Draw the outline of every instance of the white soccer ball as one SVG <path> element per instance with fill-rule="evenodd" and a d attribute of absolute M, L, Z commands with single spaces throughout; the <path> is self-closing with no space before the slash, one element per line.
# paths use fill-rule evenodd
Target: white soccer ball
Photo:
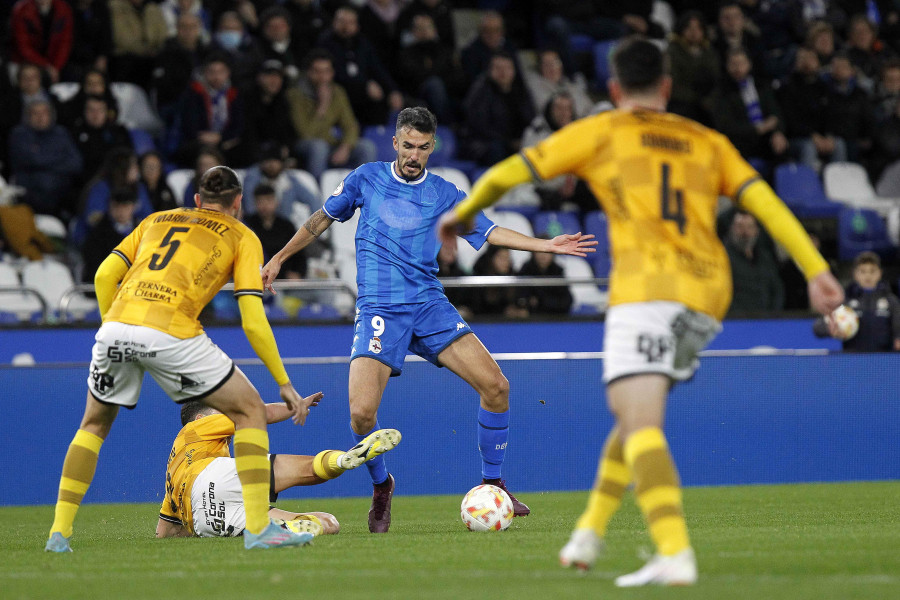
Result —
<path fill-rule="evenodd" d="M 461 504 L 461 518 L 463 522 L 470 531 L 484 532 L 505 530 L 509 527 L 514 516 L 514 510 L 512 502 L 508 494 L 497 486 L 482 484 L 471 489 L 464 497 Z"/>
<path fill-rule="evenodd" d="M 828 316 L 828 320 L 835 325 L 840 340 L 848 340 L 855 336 L 859 328 L 859 322 L 857 314 L 853 309 L 845 305 L 841 305 Z"/>

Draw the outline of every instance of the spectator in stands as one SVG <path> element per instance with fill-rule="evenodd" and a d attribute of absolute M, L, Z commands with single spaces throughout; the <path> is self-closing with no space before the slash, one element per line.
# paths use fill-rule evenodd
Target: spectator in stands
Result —
<path fill-rule="evenodd" d="M 57 111 L 57 104 L 56 97 L 49 93 L 43 86 L 41 82 L 41 69 L 36 65 L 28 63 L 20 65 L 17 76 L 17 86 L 9 91 L 9 96 L 3 99 L 3 109 L 0 113 L 0 133 L 5 140 L 11 128 L 24 122 L 27 116 L 26 108 L 29 102 L 36 100 L 44 100 L 50 103 Z"/>
<path fill-rule="evenodd" d="M 246 30 L 244 22 L 237 12 L 231 11 L 224 11 L 219 18 L 217 28 L 210 46 L 210 53 L 227 56 L 232 69 L 232 80 L 234 85 L 239 88 L 243 88 L 254 81 L 259 67 L 263 61 L 262 52 L 257 42 Z"/>
<path fill-rule="evenodd" d="M 849 339 L 843 339 L 837 331 L 828 322 L 828 317 L 818 318 L 814 324 L 814 331 L 819 338 L 829 336 L 842 339 L 844 352 L 883 352 L 900 351 L 900 301 L 891 291 L 889 285 L 881 280 L 882 274 L 880 258 L 874 252 L 863 252 L 854 258 L 853 269 L 853 280 L 845 289 L 845 304 L 855 311 L 859 320 L 859 328 L 856 334 Z"/>
<path fill-rule="evenodd" d="M 349 100 L 343 87 L 334 82 L 334 70 L 332 57 L 326 50 L 312 50 L 307 59 L 306 76 L 297 87 L 288 92 L 288 100 L 290 107 L 290 117 L 300 137 L 295 146 L 295 151 L 308 171 L 318 180 L 327 168 L 333 167 L 353 168 L 376 159 L 377 151 L 372 141 L 360 137 L 360 129 Z"/>
<path fill-rule="evenodd" d="M 464 77 L 454 57 L 453 52 L 440 42 L 433 20 L 426 14 L 420 14 L 413 18 L 410 42 L 403 49 L 397 61 L 396 68 L 399 82 L 408 95 L 417 98 L 421 98 L 442 124 L 448 125 L 454 122 L 453 98 L 460 98 L 465 85 Z"/>
<path fill-rule="evenodd" d="M 178 32 L 178 21 L 182 16 L 191 15 L 197 17 L 199 24 L 199 35 L 204 43 L 208 43 L 210 39 L 210 32 L 212 23 L 210 13 L 205 9 L 201 0 L 163 0 L 160 5 L 167 28 L 169 38 L 176 36 Z"/>
<path fill-rule="evenodd" d="M 733 48 L 728 51 L 726 66 L 727 74 L 714 99 L 713 120 L 715 128 L 725 134 L 745 158 L 761 158 L 769 161 L 786 159 L 789 143 L 784 134 L 784 123 L 773 92 L 768 84 L 751 75 L 752 64 L 746 51 L 742 48 Z"/>
<path fill-rule="evenodd" d="M 290 220 L 278 213 L 279 202 L 275 190 L 270 184 L 260 183 L 254 188 L 252 193 L 254 208 L 251 214 L 245 216 L 244 222 L 257 236 L 262 244 L 265 262 L 269 261 L 294 235 L 296 228 Z M 289 258 L 284 264 L 278 278 L 298 280 L 306 277 L 307 271 L 307 260 L 305 252 L 301 251 Z"/>
<path fill-rule="evenodd" d="M 843 12 L 845 17 L 853 17 L 857 15 L 864 15 L 879 30 L 881 38 L 887 41 L 896 47 L 897 43 L 900 38 L 900 9 L 894 0 L 838 0 L 830 2 Z"/>
<path fill-rule="evenodd" d="M 461 277 L 469 275 L 458 264 L 458 253 L 456 245 L 442 244 L 437 255 L 438 270 L 437 277 L 440 279 L 450 277 Z M 456 287 L 446 287 L 445 292 L 452 305 L 457 309 L 464 320 L 470 320 L 474 315 L 472 308 L 474 304 L 475 295 L 472 288 Z"/>
<path fill-rule="evenodd" d="M 248 153 L 255 157 L 258 156 L 261 145 L 267 143 L 274 143 L 280 146 L 290 148 L 294 146 L 298 137 L 292 122 L 291 109 L 285 93 L 285 76 L 282 63 L 270 58 L 263 63 L 256 79 L 256 83 L 246 96 L 246 142 Z"/>
<path fill-rule="evenodd" d="M 335 79 L 346 91 L 356 116 L 362 125 L 382 125 L 386 123 L 389 112 L 399 111 L 403 105 L 403 97 L 393 79 L 379 59 L 370 42 L 359 32 L 358 13 L 352 6 L 342 6 L 335 13 L 330 30 L 324 33 L 320 39 L 320 45 L 331 53 L 334 59 Z"/>
<path fill-rule="evenodd" d="M 105 98 L 101 96 L 87 96 L 84 105 L 84 111 L 70 131 L 75 143 L 83 159 L 83 166 L 79 180 L 80 185 L 84 183 L 96 174 L 109 151 L 115 147 L 132 147 L 132 141 L 127 129 L 116 123 L 110 112 Z"/>
<path fill-rule="evenodd" d="M 260 44 L 263 60 L 278 60 L 283 66 L 284 75 L 291 86 L 299 77 L 303 57 L 297 54 L 293 46 L 291 31 L 292 25 L 288 12 L 282 6 L 273 6 L 263 11 L 260 17 Z"/>
<path fill-rule="evenodd" d="M 575 210 L 584 213 L 598 208 L 597 202 L 585 183 L 573 175 L 563 175 L 552 179 L 535 183 L 535 190 L 541 200 L 541 210 Z M 558 92 L 551 97 L 541 114 L 536 116 L 524 132 L 522 140 L 522 147 L 533 146 L 553 133 L 576 119 L 574 99 L 567 92 Z"/>
<path fill-rule="evenodd" d="M 146 87 L 150 86 L 155 59 L 162 49 L 168 34 L 168 30 L 161 10 L 158 4 L 147 0 L 108 0 L 111 16 L 113 40 L 113 55 L 110 62 L 109 70 L 113 80 L 129 82 Z"/>
<path fill-rule="evenodd" d="M 898 102 L 900 102 L 900 59 L 891 59 L 884 64 L 878 81 L 875 87 L 874 106 L 874 116 L 876 123 L 880 124 L 890 118 L 894 113 Z"/>
<path fill-rule="evenodd" d="M 743 0 L 742 8 L 756 28 L 760 31 L 765 51 L 765 69 L 773 80 L 780 79 L 790 74 L 794 61 L 794 55 L 805 33 L 805 26 L 802 2 L 795 0 L 778 2 L 754 0 Z"/>
<path fill-rule="evenodd" d="M 414 18 L 419 15 L 425 15 L 431 18 L 435 26 L 440 44 L 451 53 L 455 53 L 456 47 L 455 29 L 453 20 L 451 3 L 447 0 L 412 0 L 403 9 L 398 20 L 398 26 L 400 30 L 400 41 L 402 45 L 407 45 L 413 37 L 412 26 Z"/>
<path fill-rule="evenodd" d="M 829 65 L 836 49 L 834 28 L 831 24 L 823 21 L 817 21 L 810 24 L 807 30 L 804 46 L 812 50 L 817 54 L 820 64 L 824 66 Z"/>
<path fill-rule="evenodd" d="M 26 189 L 24 200 L 36 213 L 44 213 L 65 217 L 72 197 L 72 186 L 83 165 L 81 156 L 66 129 L 55 123 L 55 111 L 49 100 L 36 95 L 28 100 L 25 108 L 27 117 L 23 123 L 13 128 L 8 138 L 8 154 L 11 173 L 15 184 Z"/>
<path fill-rule="evenodd" d="M 318 39 L 328 26 L 331 20 L 330 15 L 324 2 L 317 0 L 287 0 L 281 5 L 287 13 L 292 23 L 291 32 L 292 38 L 291 45 L 295 54 L 302 62 L 310 50 L 315 46 Z"/>
<path fill-rule="evenodd" d="M 159 152 L 153 150 L 143 153 L 139 158 L 140 181 L 147 190 L 153 212 L 175 209 L 180 205 L 173 192 L 166 182 L 162 157 Z"/>
<path fill-rule="evenodd" d="M 90 69 L 84 72 L 77 92 L 70 98 L 58 106 L 58 122 L 67 127 L 71 127 L 83 116 L 87 97 L 103 97 L 107 105 L 110 120 L 114 121 L 118 118 L 119 110 L 118 102 L 109 85 L 106 74 L 102 71 L 95 69 Z"/>
<path fill-rule="evenodd" d="M 530 315 L 564 315 L 569 313 L 573 300 L 568 286 L 530 286 L 521 289 Z M 518 271 L 518 276 L 531 277 L 564 277 L 563 268 L 555 262 L 554 254 L 550 253 L 534 252 L 529 260 Z M 545 234 L 537 237 L 543 239 L 551 239 Z"/>
<path fill-rule="evenodd" d="M 527 303 L 521 288 L 510 286 L 484 286 L 473 290 L 474 313 L 480 315 L 502 315 L 508 318 L 527 318 L 529 314 Z M 508 276 L 515 275 L 512 264 L 510 250 L 504 247 L 490 245 L 485 253 L 481 255 L 474 265 L 473 271 L 474 275 L 485 276 Z"/>
<path fill-rule="evenodd" d="M 260 161 L 248 169 L 244 178 L 244 214 L 255 214 L 255 205 L 252 191 L 261 183 L 270 185 L 275 191 L 278 202 L 278 214 L 293 222 L 303 223 L 311 215 L 322 207 L 323 201 L 315 196 L 312 192 L 285 168 L 285 160 L 287 156 L 287 149 L 273 143 L 268 143 L 261 146 Z"/>
<path fill-rule="evenodd" d="M 871 147 L 874 127 L 873 107 L 867 94 L 857 83 L 855 68 L 846 53 L 839 52 L 833 57 L 826 80 L 829 86 L 828 101 L 833 134 L 844 139 L 847 149 L 847 159 L 854 162 L 861 162 Z"/>
<path fill-rule="evenodd" d="M 389 70 L 393 70 L 398 55 L 399 41 L 398 19 L 403 5 L 403 0 L 368 0 L 359 11 L 359 19 L 360 31 L 369 41 L 377 51 L 379 59 Z"/>
<path fill-rule="evenodd" d="M 108 4 L 105 0 L 69 0 L 73 10 L 73 37 L 72 48 L 68 63 L 64 69 L 62 78 L 67 81 L 81 81 L 88 70 L 93 68 L 106 73 L 112 50 L 112 29 L 110 12 Z"/>
<path fill-rule="evenodd" d="M 198 183 L 203 174 L 213 167 L 225 164 L 225 158 L 217 148 L 212 146 L 205 146 L 200 148 L 194 164 L 194 176 L 184 190 L 181 202 L 182 206 L 191 207 L 195 206 L 194 197 L 198 190 Z M 242 205 L 245 212 L 246 212 L 246 205 Z"/>
<path fill-rule="evenodd" d="M 467 159 L 473 160 L 482 165 L 491 165 L 519 151 L 522 132 L 535 116 L 535 111 L 530 97 L 520 78 L 516 74 L 515 60 L 508 53 L 497 53 L 491 60 L 488 71 L 479 77 L 464 100 L 463 111 L 465 116 L 464 153 Z"/>
<path fill-rule="evenodd" d="M 67 64 L 72 48 L 74 22 L 71 9 L 68 3 L 62 0 L 19 0 L 13 8 L 9 25 L 12 39 L 12 62 L 17 63 L 31 63 L 40 67 L 52 83 L 59 81 L 61 72 Z"/>
<path fill-rule="evenodd" d="M 735 1 L 728 1 L 720 4 L 716 34 L 713 42 L 713 46 L 719 56 L 720 64 L 726 67 L 730 51 L 743 48 L 752 68 L 752 72 L 756 79 L 763 80 L 768 77 L 765 67 L 765 47 L 761 36 L 747 20 L 739 2 Z"/>
<path fill-rule="evenodd" d="M 153 86 L 156 91 L 156 106 L 161 117 L 169 124 L 174 120 L 178 101 L 202 67 L 207 51 L 207 47 L 201 38 L 202 24 L 200 17 L 189 12 L 178 16 L 175 36 L 167 40 L 156 61 Z"/>
<path fill-rule="evenodd" d="M 535 107 L 539 110 L 543 110 L 553 96 L 562 92 L 570 96 L 574 103 L 574 118 L 580 118 L 586 116 L 590 112 L 593 102 L 588 93 L 587 84 L 583 74 L 577 73 L 570 77 L 565 74 L 562 61 L 557 50 L 550 48 L 546 48 L 539 51 L 537 59 L 537 69 L 526 69 L 524 73 L 524 80 Z"/>
<path fill-rule="evenodd" d="M 775 257 L 764 245 L 758 244 L 759 230 L 758 224 L 752 215 L 740 210 L 733 219 L 729 233 L 725 240 L 725 245 L 731 264 L 734 292 L 730 313 L 761 311 L 777 311 L 783 308 L 784 292 Z"/>
<path fill-rule="evenodd" d="M 230 80 L 230 68 L 226 55 L 210 54 L 204 64 L 201 78 L 192 82 L 182 101 L 181 124 L 181 140 L 177 158 L 180 165 L 193 163 L 200 148 L 204 146 L 215 146 L 224 156 L 227 164 L 236 167 L 246 166 L 249 162 L 243 138 L 245 131 L 245 108 L 243 96 Z"/>
<path fill-rule="evenodd" d="M 721 69 L 717 53 L 711 46 L 706 34 L 706 25 L 702 13 L 698 11 L 687 11 L 678 17 L 667 51 L 670 63 L 670 70 L 672 81 L 672 91 L 668 106 L 669 111 L 690 118 L 707 125 L 711 124 L 712 95 L 719 84 Z"/>
<path fill-rule="evenodd" d="M 792 155 L 796 156 L 800 161 L 816 171 L 820 170 L 823 162 L 847 160 L 847 152 L 844 140 L 833 135 L 828 99 L 828 86 L 819 74 L 820 68 L 817 55 L 809 48 L 799 48 L 796 53 L 793 72 L 784 85 L 779 89 L 778 98 L 785 120 L 785 133 L 788 138 Z"/>
<path fill-rule="evenodd" d="M 461 52 L 461 64 L 470 85 L 487 71 L 494 55 L 501 52 L 511 57 L 515 64 L 516 77 L 521 71 L 518 64 L 516 46 L 506 37 L 504 19 L 500 13 L 493 11 L 488 11 L 483 14 L 478 27 L 478 36 L 467 46 Z"/>
<path fill-rule="evenodd" d="M 138 198 L 133 188 L 125 187 L 114 191 L 109 200 L 108 208 L 99 220 L 89 230 L 82 249 L 83 266 L 81 280 L 86 283 L 92 283 L 96 272 L 101 263 L 108 257 L 110 253 L 140 222 L 135 213 Z"/>
<path fill-rule="evenodd" d="M 886 61 L 894 57 L 895 53 L 882 41 L 878 38 L 876 29 L 872 22 L 863 14 L 852 16 L 848 27 L 847 56 L 856 68 L 858 84 L 868 92 L 873 92 L 876 81 Z"/>

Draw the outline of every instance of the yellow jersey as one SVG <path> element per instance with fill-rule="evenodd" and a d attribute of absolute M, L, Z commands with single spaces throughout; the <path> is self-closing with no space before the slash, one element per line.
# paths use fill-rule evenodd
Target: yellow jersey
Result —
<path fill-rule="evenodd" d="M 191 492 L 195 479 L 215 458 L 230 457 L 229 441 L 235 432 L 235 425 L 226 415 L 216 414 L 192 421 L 183 427 L 174 441 L 167 464 L 166 477 L 166 491 L 160 511 L 160 518 L 166 521 L 181 524 L 194 534 L 191 500 Z"/>
<path fill-rule="evenodd" d="M 522 153 L 536 177 L 547 180 L 569 172 L 586 181 L 608 217 L 612 264 L 609 305 L 651 301 L 673 301 L 721 320 L 729 307 L 732 294 L 732 280 L 728 255 L 716 234 L 715 219 L 719 195 L 729 196 L 738 202 L 744 189 L 760 177 L 724 136 L 697 123 L 673 114 L 643 110 L 615 110 L 578 120 Z"/>
<path fill-rule="evenodd" d="M 179 208 L 150 215 L 112 251 L 126 262 L 129 268 L 116 293 L 105 320 L 154 328 L 181 339 L 197 336 L 203 331 L 197 317 L 203 308 L 233 276 L 235 286 L 234 296 L 251 295 L 262 297 L 263 289 L 260 270 L 263 264 L 263 252 L 260 240 L 249 228 L 235 218 L 218 211 L 193 208 Z"/>

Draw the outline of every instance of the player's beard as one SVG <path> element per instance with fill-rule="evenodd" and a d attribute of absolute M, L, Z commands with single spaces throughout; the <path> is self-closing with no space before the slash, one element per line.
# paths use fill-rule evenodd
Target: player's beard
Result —
<path fill-rule="evenodd" d="M 421 176 L 423 168 L 421 164 L 417 162 L 410 161 L 406 161 L 400 169 L 402 177 L 408 181 L 414 180 Z M 414 168 L 418 169 L 413 176 L 407 173 L 407 167 Z"/>

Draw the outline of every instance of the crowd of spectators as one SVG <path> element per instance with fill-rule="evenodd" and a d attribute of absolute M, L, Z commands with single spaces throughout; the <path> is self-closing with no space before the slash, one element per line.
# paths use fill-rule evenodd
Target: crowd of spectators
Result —
<path fill-rule="evenodd" d="M 25 190 L 20 200 L 38 213 L 54 214 L 69 226 L 69 243 L 89 274 L 98 253 L 147 213 L 192 202 L 193 184 L 178 198 L 166 184 L 165 173 L 173 169 L 203 169 L 218 162 L 246 170 L 245 211 L 259 231 L 285 231 L 283 218 L 295 224 L 323 202 L 291 174 L 291 168 L 306 169 L 317 181 L 328 168 L 351 168 L 376 158 L 376 145 L 362 133 L 368 125 L 390 125 L 391 115 L 406 105 L 427 105 L 458 138 L 457 157 L 482 169 L 576 119 L 609 107 L 594 45 L 637 33 L 665 46 L 673 78 L 671 110 L 723 131 L 766 177 L 778 163 L 797 160 L 819 171 L 829 160 L 863 163 L 873 181 L 900 156 L 900 2 L 893 0 L 736 0 L 724 2 L 625 0 L 20 0 L 0 6 L 0 19 L 5 24 L 0 51 L 0 175 Z M 754 246 L 752 217 L 739 215 L 721 231 L 736 267 L 737 306 L 751 310 L 780 310 L 793 292 L 780 277 L 776 252 Z M 133 83 L 144 91 L 162 125 L 152 133 L 154 148 L 135 150 L 134 135 L 119 123 L 123 109 L 112 92 L 113 82 Z M 584 212 L 598 208 L 588 188 L 574 177 L 560 177 L 532 190 L 541 209 Z M 505 314 L 567 308 L 572 299 L 505 298 L 498 291 L 476 308 Z M 739 272 L 751 277 L 754 290 L 744 305 Z M 491 256 L 478 269 L 498 273 L 504 257 Z M 78 83 L 77 94 L 63 97 L 56 88 L 63 82 Z M 528 265 L 528 274 L 546 273 L 548 266 L 538 257 Z M 456 9 L 468 9 L 474 20 L 453 19 Z M 305 266 L 288 270 L 302 278 Z M 472 31 L 456 30 L 467 22 Z"/>

